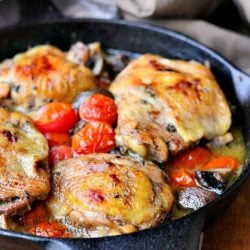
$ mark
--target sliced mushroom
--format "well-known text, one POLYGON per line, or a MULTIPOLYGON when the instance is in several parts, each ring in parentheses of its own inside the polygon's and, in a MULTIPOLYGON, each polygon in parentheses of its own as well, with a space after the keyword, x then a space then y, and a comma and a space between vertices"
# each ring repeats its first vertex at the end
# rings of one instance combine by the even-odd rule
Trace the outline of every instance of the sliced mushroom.
POLYGON ((76 42, 78 43, 73 44, 67 54, 67 59, 73 62, 73 63, 80 64, 86 64, 89 59, 90 55, 90 52, 88 46, 81 42, 76 42))
POLYGON ((226 186, 224 181, 223 178, 222 174, 218 173, 219 172, 205 171, 196 171, 195 173, 196 179, 200 186, 206 189, 214 192, 218 194, 220 194, 224 191, 226 186))
POLYGON ((196 210, 204 206, 216 198, 216 193, 212 192, 209 191, 198 187, 193 187, 195 188, 188 188, 180 190, 178 196, 178 203, 182 208, 187 209, 196 210))
POLYGON ((99 42, 95 42, 88 45, 88 46, 90 54, 90 57, 88 62, 89 66, 92 70, 92 71, 95 76, 100 75, 103 70, 105 63, 103 50, 102 52, 101 44, 99 42))
POLYGON ((80 119, 70 131, 69 130, 70 135, 74 135, 75 134, 84 127, 87 123, 86 121, 81 120, 80 119))
POLYGON ((117 53, 117 54, 107 56, 106 58, 106 62, 109 68, 109 73, 114 77, 119 73, 127 66, 129 62, 129 58, 125 55, 121 53, 117 53))
POLYGON ((232 133, 229 132, 225 134, 214 138, 213 140, 206 144, 208 147, 209 148, 217 148, 225 145, 232 141, 234 139, 232 133))
POLYGON ((93 95, 98 93, 104 95, 113 99, 114 99, 114 97, 112 93, 107 90, 99 88, 96 88, 91 90, 83 92, 82 92, 78 95, 73 103, 73 105, 72 103, 74 109, 79 109, 80 105, 88 98, 93 95))

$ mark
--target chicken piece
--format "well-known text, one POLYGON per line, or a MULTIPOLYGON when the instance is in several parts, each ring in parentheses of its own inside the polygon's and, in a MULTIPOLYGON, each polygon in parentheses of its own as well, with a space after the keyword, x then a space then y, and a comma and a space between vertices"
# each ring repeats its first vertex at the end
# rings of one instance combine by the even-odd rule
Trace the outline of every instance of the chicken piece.
POLYGON ((48 202, 51 214, 62 222, 66 218, 67 222, 78 228, 83 228, 86 232, 85 237, 103 236, 110 235, 128 233, 158 225, 166 216, 171 210, 174 200, 170 187, 168 186, 166 176, 163 171, 152 163, 148 162, 143 166, 143 165, 129 157, 110 154, 93 154, 82 156, 78 158, 73 158, 57 163, 53 170, 53 184, 50 201, 48 202))
POLYGON ((116 131, 116 139, 117 145, 121 146, 125 151, 129 149, 144 157, 155 160, 161 163, 166 161, 168 157, 168 152, 175 154, 204 137, 208 139, 212 139, 217 136, 225 134, 231 124, 231 114, 230 109, 224 95, 210 70, 204 66, 194 61, 169 60, 159 56, 147 54, 133 61, 119 74, 110 87, 110 91, 114 94, 118 109, 118 125, 116 131))
MULTIPOLYGON (((9 84, 11 88, 10 96, 11 102, 8 103, 13 109, 28 113, 31 110, 35 110, 44 104, 53 100, 67 102, 72 102, 79 92, 95 87, 94 77, 90 70, 83 65, 79 65, 68 60, 67 55, 55 47, 47 45, 37 46, 23 53, 17 55, 11 60, 4 62, 0 66, 0 82, 9 84)), ((5 106, 6 102, 2 102, 5 106)))
POLYGON ((45 199, 50 191, 50 185, 47 165, 48 147, 46 139, 43 136, 34 126, 30 118, 20 113, 14 112, 12 113, 0 108, 0 214, 4 215, 13 214, 29 207, 33 200, 38 199, 45 199))

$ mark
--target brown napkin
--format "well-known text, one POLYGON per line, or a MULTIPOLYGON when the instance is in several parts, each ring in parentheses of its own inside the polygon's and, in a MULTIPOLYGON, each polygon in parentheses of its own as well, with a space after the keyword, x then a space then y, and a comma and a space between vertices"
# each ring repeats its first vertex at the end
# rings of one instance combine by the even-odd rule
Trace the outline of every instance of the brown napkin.
MULTIPOLYGON (((169 17, 182 17, 187 18, 210 14, 223 0, 213 1, 209 0, 135 0, 116 0, 117 5, 122 9, 125 18, 131 20, 141 20, 155 23, 162 26, 181 32, 196 39, 219 52, 236 65, 250 74, 250 38, 228 30, 220 28, 207 22, 199 20, 169 19, 169 17)), ((250 0, 235 0, 235 1, 243 18, 250 23, 250 0)))

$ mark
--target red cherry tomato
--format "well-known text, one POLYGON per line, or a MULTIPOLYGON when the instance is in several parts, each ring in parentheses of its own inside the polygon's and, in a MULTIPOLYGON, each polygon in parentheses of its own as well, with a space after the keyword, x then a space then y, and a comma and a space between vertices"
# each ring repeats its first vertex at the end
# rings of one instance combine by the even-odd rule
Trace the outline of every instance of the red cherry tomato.
POLYGON ((198 186, 196 184, 194 175, 191 173, 190 173, 183 168, 177 168, 172 170, 171 169, 170 175, 170 179, 171 177, 172 182, 178 186, 183 187, 194 187, 198 186))
POLYGON ((49 162, 51 166, 53 166, 58 162, 62 160, 63 160, 74 157, 73 156, 73 153, 72 148, 66 145, 58 145, 60 146, 55 146, 50 149, 49 154, 49 162))
POLYGON ((182 154, 178 156, 173 160, 171 165, 176 168, 193 169, 199 168, 209 161, 210 157, 211 157, 211 153, 207 148, 201 147, 195 147, 197 148, 190 149, 186 151, 182 154))
POLYGON ((106 122, 110 124, 114 124, 116 122, 117 116, 117 109, 115 104, 112 98, 106 96, 98 93, 97 93, 87 98, 87 100, 82 103, 79 110, 79 114, 81 119, 89 122, 95 121, 99 121, 106 122))
POLYGON ((34 119, 36 125, 42 133, 52 132, 53 133, 67 133, 74 125, 77 121, 77 115, 76 111, 72 108, 70 104, 57 102, 52 102, 40 108, 36 114, 35 114, 33 119, 34 119))
POLYGON ((74 151, 80 154, 97 153, 103 153, 111 151, 115 146, 115 136, 114 131, 111 125, 107 123, 103 122, 91 122, 93 123, 89 123, 84 127, 77 133, 72 137, 72 147, 74 151))
POLYGON ((195 181, 194 171, 201 168, 209 161, 211 157, 211 153, 207 148, 201 147, 195 147, 197 148, 189 149, 182 154, 176 157, 171 163, 168 170, 170 178, 175 185, 181 187, 193 187, 197 186, 196 182, 195 181))
POLYGON ((71 138, 68 134, 62 133, 46 133, 45 136, 48 142, 50 147, 61 145, 70 145, 71 143, 71 138))
POLYGON ((201 169, 206 170, 207 170, 223 168, 237 169, 239 166, 239 164, 237 160, 232 157, 226 156, 219 156, 217 157, 216 157, 210 161, 201 169))
POLYGON ((25 212, 24 215, 20 216, 17 220, 17 223, 22 226, 29 226, 40 223, 41 222, 47 220, 48 216, 48 211, 46 205, 43 203, 41 203, 32 208, 32 210, 25 212))
POLYGON ((39 223, 32 226, 28 231, 29 233, 34 234, 38 236, 49 237, 67 237, 67 232, 66 227, 59 223, 55 221, 49 222, 51 221, 45 221, 40 223, 39 223))

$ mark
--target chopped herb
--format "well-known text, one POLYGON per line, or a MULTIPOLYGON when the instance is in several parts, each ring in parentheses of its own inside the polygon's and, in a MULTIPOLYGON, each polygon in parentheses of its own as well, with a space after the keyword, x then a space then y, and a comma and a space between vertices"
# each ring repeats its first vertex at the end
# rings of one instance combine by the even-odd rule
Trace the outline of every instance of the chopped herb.
POLYGON ((144 104, 148 104, 148 101, 144 99, 141 99, 141 103, 144 104))
POLYGON ((18 93, 19 92, 20 92, 22 86, 21 85, 17 85, 13 87, 13 90, 18 93))
POLYGON ((170 123, 169 123, 166 128, 167 131, 171 133, 176 132, 176 129, 174 125, 170 123))
POLYGON ((149 88, 151 87, 146 87, 145 90, 145 92, 151 96, 151 97, 155 97, 155 93, 154 93, 153 89, 149 88))

